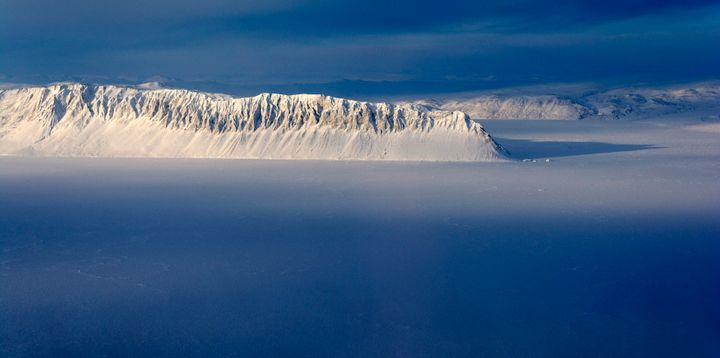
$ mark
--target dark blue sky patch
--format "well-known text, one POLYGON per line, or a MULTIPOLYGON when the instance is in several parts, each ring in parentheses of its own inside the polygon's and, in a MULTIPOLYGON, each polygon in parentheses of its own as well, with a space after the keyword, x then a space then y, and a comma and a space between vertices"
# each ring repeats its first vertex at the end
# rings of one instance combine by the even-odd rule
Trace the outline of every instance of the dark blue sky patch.
POLYGON ((360 95, 404 94, 469 90, 517 84, 581 81, 624 83, 649 82, 681 82, 720 78, 720 69, 713 63, 720 63, 720 3, 716 1, 650 1, 642 0, 618 1, 458 1, 368 1, 280 0, 258 1, 108 1, 70 0, 61 2, 38 0, 7 0, 0 3, 0 81, 35 82, 74 80, 94 82, 140 82, 161 77, 177 85, 242 94, 273 90, 286 92, 305 91, 360 95))

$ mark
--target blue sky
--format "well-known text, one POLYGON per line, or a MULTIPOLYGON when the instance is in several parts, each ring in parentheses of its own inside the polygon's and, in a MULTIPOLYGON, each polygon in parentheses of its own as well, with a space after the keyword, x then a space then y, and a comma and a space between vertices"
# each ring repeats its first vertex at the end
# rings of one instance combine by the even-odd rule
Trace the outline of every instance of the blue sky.
POLYGON ((107 1, 89 0, 0 0, 0 82, 30 82, 71 81, 127 83, 161 80, 171 85, 249 95, 260 91, 297 92, 322 92, 341 95, 410 95, 420 93, 466 91, 519 85, 567 82, 591 82, 612 85, 685 82, 720 78, 720 1, 692 0, 681 1, 613 0, 600 1, 452 0, 437 1, 417 0, 377 1, 275 0, 253 1, 203 0, 107 1))

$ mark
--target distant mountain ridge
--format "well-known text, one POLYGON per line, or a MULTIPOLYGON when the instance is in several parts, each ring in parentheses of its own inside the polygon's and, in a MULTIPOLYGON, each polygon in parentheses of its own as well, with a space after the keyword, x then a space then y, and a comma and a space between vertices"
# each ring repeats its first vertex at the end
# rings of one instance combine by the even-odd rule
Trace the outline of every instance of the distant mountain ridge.
POLYGON ((243 98, 177 89, 159 89, 155 86, 101 86, 66 83, 46 86, 0 90, 0 154, 126 157, 187 157, 220 158, 388 160, 485 161, 504 160, 503 150, 480 125, 461 112, 440 110, 412 104, 395 104, 362 102, 320 95, 292 95, 266 94, 243 98))
POLYGON ((605 119, 640 119, 664 117, 680 114, 691 114, 699 119, 708 117, 717 119, 720 114, 720 84, 714 83, 699 84, 661 88, 626 88, 572 95, 485 94, 470 96, 465 95, 455 98, 420 100, 413 103, 439 109, 465 112, 474 119, 552 119, 556 120, 605 119))

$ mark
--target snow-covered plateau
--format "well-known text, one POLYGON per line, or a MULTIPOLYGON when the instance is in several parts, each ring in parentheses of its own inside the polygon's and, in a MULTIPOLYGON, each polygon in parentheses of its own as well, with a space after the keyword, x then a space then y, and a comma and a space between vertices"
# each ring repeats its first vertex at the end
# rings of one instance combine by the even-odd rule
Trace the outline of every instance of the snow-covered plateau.
POLYGON ((72 83, 0 90, 0 155, 120 157, 175 157, 200 158, 387 160, 445 161, 499 161, 504 159, 503 152, 481 125, 473 121, 464 112, 440 110, 413 104, 368 103, 320 95, 292 95, 266 94, 245 98, 175 89, 161 89, 143 86, 131 87, 85 85, 72 83))

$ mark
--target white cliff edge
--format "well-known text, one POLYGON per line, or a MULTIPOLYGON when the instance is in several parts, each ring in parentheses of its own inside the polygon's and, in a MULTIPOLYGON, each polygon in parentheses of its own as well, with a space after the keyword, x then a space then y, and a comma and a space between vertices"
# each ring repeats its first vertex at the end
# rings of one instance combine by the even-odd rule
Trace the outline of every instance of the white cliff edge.
POLYGON ((481 161, 499 161, 505 158, 502 149, 480 125, 461 112, 439 110, 412 104, 369 103, 318 95, 296 95, 262 94, 254 97, 244 98, 174 89, 160 89, 143 87, 95 86, 71 83, 0 90, 0 154, 9 155, 122 157, 153 157, 352 160, 481 161))

